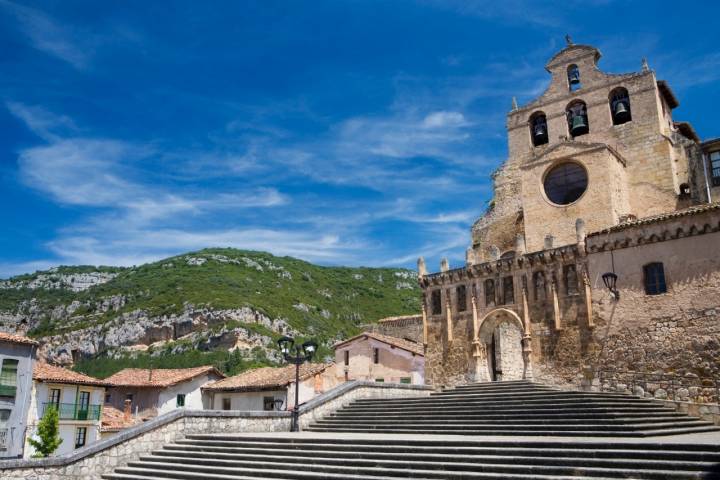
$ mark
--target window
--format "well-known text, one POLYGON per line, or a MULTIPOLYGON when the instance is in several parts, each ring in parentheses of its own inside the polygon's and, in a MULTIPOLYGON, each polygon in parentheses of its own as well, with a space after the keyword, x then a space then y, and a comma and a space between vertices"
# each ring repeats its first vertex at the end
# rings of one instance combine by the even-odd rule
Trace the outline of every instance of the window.
POLYGON ((631 121, 631 116, 629 94, 625 88, 617 88, 611 92, 609 99, 610 105, 610 109, 613 125, 619 125, 631 121))
POLYGON ((77 409, 77 420, 88 420, 89 403, 90 397, 90 392, 86 391, 80 391, 79 394, 77 409))
POLYGON ((514 290, 513 277, 509 276, 503 278, 503 304, 511 304, 515 303, 514 300, 514 290))
POLYGON ((568 205, 578 200, 586 190, 588 185, 588 179, 586 171, 580 164, 573 162, 566 162, 555 166, 549 170, 544 180, 544 189, 547 196, 550 201, 558 205, 568 205))
POLYGON ((184 407, 185 405, 186 395, 184 394, 178 394, 176 398, 176 406, 179 407, 184 407))
POLYGON ((572 137, 580 136, 589 133, 589 125, 586 104, 579 100, 571 103, 566 110, 569 132, 572 137))
POLYGON ((540 146, 548 143, 548 133, 547 122, 545 114, 541 112, 536 112, 531 116, 529 121, 531 138, 533 146, 540 146))
POLYGON ((16 397, 17 382, 18 360, 6 358, 2 360, 2 364, 0 367, 0 396, 11 397, 16 397))
POLYGON ((400 383, 403 384, 411 384, 412 382, 412 381, 411 377, 404 377, 400 378, 400 383))
POLYGON ((55 405, 57 409, 58 408, 60 403, 61 397, 61 389, 51 389, 50 392, 49 403, 55 405))
POLYGON ((344 365, 348 366, 349 365, 349 361, 350 357, 349 350, 345 350, 344 353, 344 365))
POLYGON ((275 401, 274 397, 270 396, 268 397, 263 397, 263 409, 266 411, 271 411, 275 410, 275 401))
POLYGON ((643 267, 644 273, 644 282, 646 295, 656 295, 668 292, 667 291, 665 278, 663 264, 658 262, 648 264, 643 267))
POLYGON ((222 398, 222 410, 231 410, 231 398, 227 397, 223 397, 225 398, 222 398))
POLYGON ((379 362, 379 349, 377 348, 373 348, 373 362, 374 364, 378 364, 379 362))
POLYGON ((375 379, 376 383, 384 383, 384 378, 377 378, 375 379))
POLYGON ((710 152, 709 156, 711 166, 711 170, 712 186, 720 186, 720 151, 710 152))
POLYGON ((493 279, 488 279, 484 281, 485 298, 485 302, 486 306, 495 306, 495 283, 493 279))
POLYGON ((87 431, 87 427, 78 427, 76 428, 75 437, 75 448, 80 448, 84 446, 85 446, 86 442, 87 431))
POLYGON ((456 288, 457 298, 457 308, 458 312, 463 312, 467 310, 467 293, 465 285, 461 285, 456 288))
POLYGON ((431 311, 433 315, 438 315, 442 313, 442 307, 441 290, 434 290, 431 294, 431 311))
POLYGON ((535 301, 542 301, 546 300, 546 285, 544 272, 540 271, 533 272, 533 280, 534 294, 533 296, 535 301))
POLYGON ((104 403, 106 403, 106 404, 111 402, 111 394, 109 393, 107 393, 105 394, 104 403))
POLYGON ((8 450, 9 443, 9 439, 7 438, 8 432, 7 426, 11 410, 7 409, 0 409, 0 436, 4 436, 0 438, 0 453, 8 450))
POLYGON ((578 281, 577 276, 576 265, 565 265, 563 268, 563 275, 565 290, 567 295, 574 295, 578 293, 577 283, 578 281))
POLYGON ((580 79, 580 74, 578 66, 574 64, 569 66, 568 67, 567 74, 569 90, 571 91, 575 91, 582 87, 580 79))
POLYGON ((130 400, 128 401, 132 402, 134 398, 134 395, 131 393, 127 394, 126 395, 126 400, 130 400))

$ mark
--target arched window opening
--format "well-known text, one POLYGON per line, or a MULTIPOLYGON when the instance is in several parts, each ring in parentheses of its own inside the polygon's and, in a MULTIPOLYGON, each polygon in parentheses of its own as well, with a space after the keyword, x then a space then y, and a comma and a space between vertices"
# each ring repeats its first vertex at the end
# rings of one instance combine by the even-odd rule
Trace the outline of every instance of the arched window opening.
POLYGON ((574 295, 578 293, 578 280, 576 266, 573 264, 569 265, 565 265, 563 268, 563 274, 565 290, 567 295, 574 295))
POLYGON ((577 90, 582 87, 580 79, 580 74, 578 66, 574 64, 568 67, 567 74, 569 89, 571 92, 577 90))
POLYGON ((538 146, 547 144, 549 138, 548 133, 547 120, 545 114, 541 112, 535 112, 530 118, 530 130, 533 146, 538 146))
POLYGON ((431 309, 432 315, 438 315, 442 313, 442 309, 441 290, 434 290, 431 294, 431 309))
POLYGON ((491 306, 495 306, 495 283, 493 279, 488 279, 484 281, 485 298, 485 302, 486 306, 490 307, 491 306))
POLYGON ((666 282, 664 272, 664 268, 662 262, 655 262, 647 264, 643 267, 644 277, 644 284, 646 295, 655 295, 662 294, 667 292, 666 282))
POLYGON ((537 301, 542 301, 546 300, 546 288, 545 277, 544 272, 540 271, 533 272, 534 300, 537 301))
POLYGON ((508 276, 503 278, 503 304, 509 305, 515 303, 514 298, 514 282, 512 276, 508 276))
POLYGON ((629 96, 627 90, 624 88, 617 88, 610 93, 610 106, 613 125, 618 125, 626 123, 632 120, 631 113, 629 96))
POLYGON ((576 101, 567 106, 566 112, 569 130, 571 136, 575 137, 589 133, 589 125, 587 113, 587 108, 585 103, 581 101, 576 101))
POLYGON ((465 285, 461 285, 456 288, 457 300, 457 312, 465 312, 467 309, 467 290, 465 285))
POLYGON ((514 250, 510 250, 503 253, 500 257, 500 259, 511 259, 515 257, 516 256, 516 252, 514 250))

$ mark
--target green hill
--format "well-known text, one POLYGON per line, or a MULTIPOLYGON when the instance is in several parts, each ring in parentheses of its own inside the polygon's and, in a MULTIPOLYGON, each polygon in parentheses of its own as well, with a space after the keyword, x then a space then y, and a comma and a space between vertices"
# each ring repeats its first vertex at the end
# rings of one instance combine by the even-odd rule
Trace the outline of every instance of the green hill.
POLYGON ((400 269, 324 267, 289 257, 277 257, 267 253, 232 249, 206 249, 131 268, 78 266, 59 268, 11 278, 0 283, 0 328, 12 331, 25 331, 45 344, 44 352, 53 360, 68 363, 74 361, 77 368, 95 375, 106 375, 127 365, 184 366, 210 362, 228 370, 241 369, 247 365, 277 361, 273 340, 283 333, 315 338, 324 345, 320 355, 327 355, 331 344, 336 340, 358 332, 358 326, 387 316, 417 313, 420 307, 419 292, 413 271, 400 269), (236 347, 238 352, 229 356, 228 349, 236 347))

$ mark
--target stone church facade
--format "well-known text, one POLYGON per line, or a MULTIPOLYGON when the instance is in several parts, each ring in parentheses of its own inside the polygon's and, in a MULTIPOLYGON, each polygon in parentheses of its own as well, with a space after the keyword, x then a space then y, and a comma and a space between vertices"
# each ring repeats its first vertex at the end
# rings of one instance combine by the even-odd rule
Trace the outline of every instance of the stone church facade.
POLYGON ((720 161, 720 140, 701 142, 689 123, 674 120, 671 111, 680 104, 668 84, 657 77, 644 60, 640 72, 610 75, 597 68, 601 53, 594 47, 569 42, 545 65, 552 78, 547 91, 525 106, 514 105, 507 117, 509 158, 493 176, 494 198, 486 212, 474 224, 464 267, 451 269, 444 259, 439 273, 428 273, 423 258, 418 261, 419 282, 423 290, 423 341, 426 346, 426 382, 438 386, 480 381, 530 379, 563 385, 595 380, 604 370, 658 372, 702 378, 720 378, 720 202, 720 161))

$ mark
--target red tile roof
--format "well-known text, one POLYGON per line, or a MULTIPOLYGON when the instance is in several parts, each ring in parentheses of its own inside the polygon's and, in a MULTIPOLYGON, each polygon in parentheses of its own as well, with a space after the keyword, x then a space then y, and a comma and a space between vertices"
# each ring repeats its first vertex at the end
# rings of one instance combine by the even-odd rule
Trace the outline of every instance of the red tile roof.
POLYGON ((116 408, 111 405, 105 404, 102 409, 101 426, 101 432, 112 432, 121 430, 132 426, 145 420, 146 419, 136 418, 132 415, 127 418, 122 410, 116 408))
POLYGON ((201 366, 199 367, 180 369, 140 369, 130 368, 124 369, 105 379, 109 383, 113 386, 142 387, 148 387, 163 388, 196 378, 201 375, 212 373, 222 378, 226 377, 213 366, 201 366))
POLYGON ((32 345, 39 345, 39 342, 24 336, 17 335, 4 332, 0 332, 0 341, 4 341, 14 343, 32 345))
MULTIPOLYGON (((205 386, 202 390, 211 391, 257 391, 275 388, 281 389, 286 387, 295 381, 295 365, 290 365, 283 367, 264 367, 251 370, 232 377, 226 378, 205 386)), ((303 380, 313 376, 322 372, 333 364, 320 364, 310 363, 308 364, 302 364, 300 368, 300 379, 303 380)))
POLYGON ((33 379, 40 382, 69 384, 88 385, 104 387, 109 385, 107 381, 102 380, 57 366, 52 365, 45 363, 36 363, 33 372, 33 379))
POLYGON ((335 344, 332 348, 336 349, 361 338, 371 338, 395 347, 408 351, 417 355, 424 356, 424 345, 408 340, 372 332, 365 332, 335 344))

